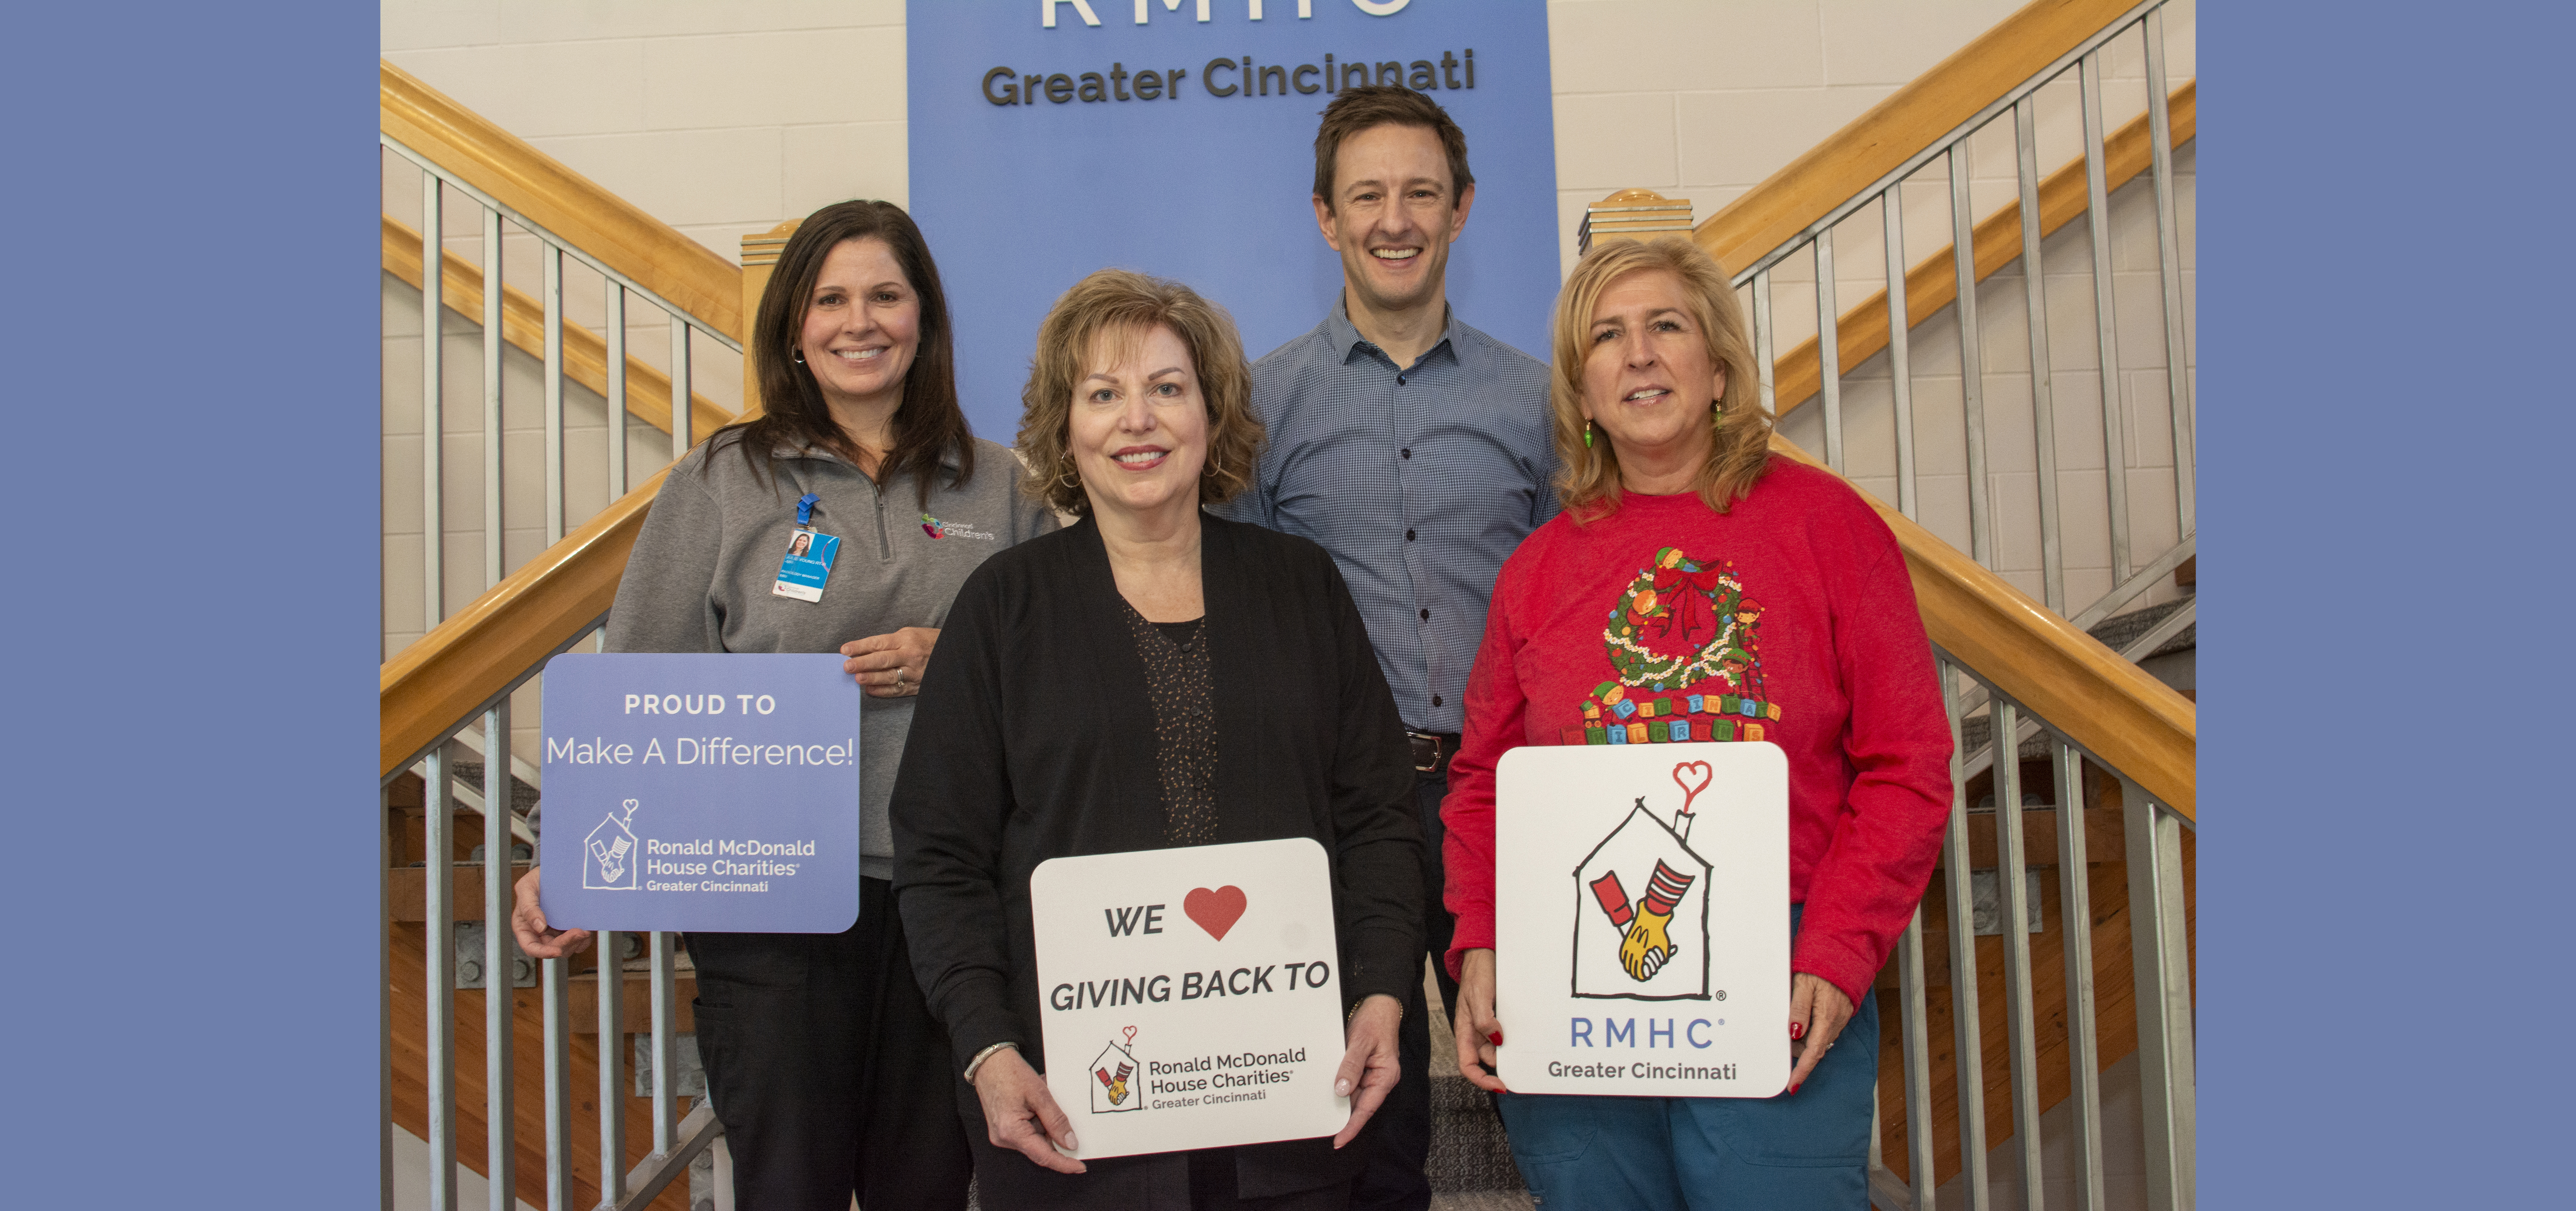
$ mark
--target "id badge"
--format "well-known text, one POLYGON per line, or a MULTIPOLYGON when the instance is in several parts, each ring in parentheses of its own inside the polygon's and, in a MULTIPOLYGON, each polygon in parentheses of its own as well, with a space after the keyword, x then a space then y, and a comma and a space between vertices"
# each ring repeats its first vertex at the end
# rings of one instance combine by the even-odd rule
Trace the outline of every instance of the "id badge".
POLYGON ((793 532, 773 589, 774 595, 812 602, 820 601, 840 541, 837 537, 800 527, 793 532))

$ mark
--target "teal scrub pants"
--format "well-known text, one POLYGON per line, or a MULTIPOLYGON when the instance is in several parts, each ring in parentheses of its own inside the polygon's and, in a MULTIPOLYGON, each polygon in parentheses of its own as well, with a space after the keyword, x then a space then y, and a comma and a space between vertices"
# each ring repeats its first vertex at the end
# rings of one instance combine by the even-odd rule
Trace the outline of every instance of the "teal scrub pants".
POLYGON ((1764 1098, 1681 1098, 1503 1094, 1495 1097, 1514 1158, 1542 1211, 1766 1211, 1773 1208, 1827 1211, 1867 1211, 1867 1149, 1877 1072, 1879 1029, 1875 996, 1860 1000, 1835 1045, 1796 1093, 1764 1098))

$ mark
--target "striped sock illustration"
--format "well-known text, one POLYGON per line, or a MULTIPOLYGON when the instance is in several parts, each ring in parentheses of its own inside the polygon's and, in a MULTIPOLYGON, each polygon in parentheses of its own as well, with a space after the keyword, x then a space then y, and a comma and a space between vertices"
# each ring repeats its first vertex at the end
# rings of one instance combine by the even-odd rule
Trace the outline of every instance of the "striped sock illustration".
POLYGON ((1642 904, 1643 910, 1660 917, 1669 917, 1696 877, 1675 871, 1659 859, 1642 904))

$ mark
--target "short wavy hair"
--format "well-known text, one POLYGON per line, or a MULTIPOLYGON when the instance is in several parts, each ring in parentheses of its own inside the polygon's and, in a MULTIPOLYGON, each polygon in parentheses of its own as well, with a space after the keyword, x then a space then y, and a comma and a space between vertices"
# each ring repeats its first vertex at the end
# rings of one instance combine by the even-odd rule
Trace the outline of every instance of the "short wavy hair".
POLYGON ((1617 510, 1622 487, 1617 459, 1611 441, 1584 442, 1587 425, 1581 409, 1584 360, 1591 347, 1587 338, 1600 297, 1615 279, 1636 271, 1667 271, 1679 280, 1708 345, 1713 363, 1725 371, 1726 387, 1709 420, 1715 438, 1710 457, 1694 476, 1693 487, 1710 509, 1723 514, 1748 493, 1767 470, 1772 422, 1759 405, 1758 367, 1739 300, 1727 274, 1709 254, 1687 237, 1672 235, 1649 242, 1616 240, 1599 243, 1576 264, 1561 290, 1554 314, 1551 389, 1554 441, 1562 468, 1556 484, 1563 507, 1579 524, 1599 519, 1617 510))
POLYGON ((1400 85, 1365 85, 1342 91, 1325 108, 1314 143, 1315 161, 1313 193, 1329 210, 1337 208, 1335 191, 1338 148, 1344 140, 1383 125, 1409 126, 1429 130, 1440 142, 1451 176, 1451 201, 1454 210, 1476 182, 1469 168, 1466 139, 1461 129, 1439 104, 1422 93, 1400 85))
POLYGON ((1184 284, 1120 269, 1101 269, 1082 279, 1056 302, 1039 329, 1030 377, 1023 391, 1024 413, 1017 440, 1031 495, 1068 514, 1087 515, 1090 505, 1069 447, 1069 421, 1076 390, 1094 367, 1088 363, 1105 338, 1110 349, 1160 327, 1171 331, 1189 350, 1209 416, 1208 450, 1198 483, 1201 504, 1223 503, 1252 483, 1265 429, 1251 407, 1251 373, 1235 326, 1228 313, 1184 284))

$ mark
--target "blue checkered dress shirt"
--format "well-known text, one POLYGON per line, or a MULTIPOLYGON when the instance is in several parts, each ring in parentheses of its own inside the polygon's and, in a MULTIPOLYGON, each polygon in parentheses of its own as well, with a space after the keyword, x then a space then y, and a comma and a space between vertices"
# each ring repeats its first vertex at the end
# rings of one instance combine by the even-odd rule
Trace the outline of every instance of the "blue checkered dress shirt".
POLYGON ((1261 358, 1253 367, 1253 408, 1268 429, 1255 485, 1220 509, 1224 515, 1315 540, 1331 554, 1350 587, 1403 720, 1416 731, 1457 732, 1463 727, 1461 701, 1500 565, 1530 532, 1558 512, 1545 365, 1450 315, 1440 340, 1412 366, 1403 368, 1359 334, 1339 302, 1321 325, 1261 358))

